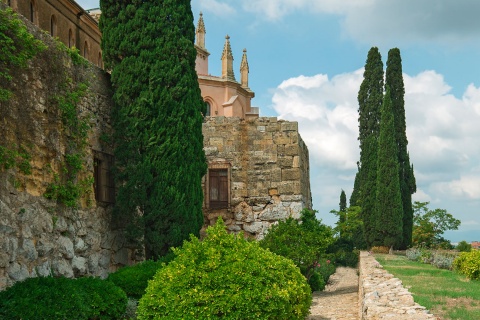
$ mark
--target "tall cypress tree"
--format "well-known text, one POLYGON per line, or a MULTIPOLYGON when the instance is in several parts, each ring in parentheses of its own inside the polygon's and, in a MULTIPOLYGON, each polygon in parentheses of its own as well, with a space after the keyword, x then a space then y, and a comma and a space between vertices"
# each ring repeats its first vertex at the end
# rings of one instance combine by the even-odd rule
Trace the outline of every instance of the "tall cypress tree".
POLYGON ((409 155, 407 149, 408 142, 406 134, 406 129, 405 106, 404 97, 405 91, 402 70, 402 62, 399 48, 394 48, 389 50, 386 71, 386 84, 390 89, 395 125, 395 136, 397 147, 397 154, 399 166, 399 177, 401 192, 403 211, 403 237, 401 249, 407 249, 411 244, 412 239, 413 219, 412 195, 416 190, 416 186, 413 168, 410 164, 409 155))
POLYGON ((358 175, 358 182, 361 198, 361 216, 364 224, 367 246, 371 246, 377 242, 375 228, 377 219, 375 206, 376 196, 378 139, 380 130, 379 124, 380 122, 380 111, 383 100, 383 65, 378 48, 372 47, 368 53, 364 74, 364 79, 362 83, 358 94, 359 112, 359 138, 360 144, 360 161, 358 175))
POLYGON ((401 192, 398 172, 399 168, 397 153, 397 145, 395 135, 395 127, 393 110, 389 86, 387 89, 381 111, 381 120, 379 141, 378 156, 377 189, 377 207, 378 217, 376 224, 375 232, 380 239, 380 244, 385 246, 398 248, 403 242, 402 224, 403 214, 401 192))
POLYGON ((115 130, 115 159, 117 166, 117 181, 118 191, 115 211, 121 218, 130 222, 130 234, 132 238, 143 239, 147 258, 156 258, 164 254, 173 246, 178 246, 191 234, 198 235, 203 222, 201 178, 206 172, 206 161, 203 149, 202 123, 205 106, 202 99, 195 70, 194 28, 190 2, 186 0, 100 0, 101 12, 100 27, 103 34, 102 47, 105 66, 111 69, 115 108, 112 117, 113 126, 115 130))
POLYGON ((343 189, 341 190, 339 206, 339 211, 344 212, 346 212, 347 206, 346 199, 346 195, 343 189))

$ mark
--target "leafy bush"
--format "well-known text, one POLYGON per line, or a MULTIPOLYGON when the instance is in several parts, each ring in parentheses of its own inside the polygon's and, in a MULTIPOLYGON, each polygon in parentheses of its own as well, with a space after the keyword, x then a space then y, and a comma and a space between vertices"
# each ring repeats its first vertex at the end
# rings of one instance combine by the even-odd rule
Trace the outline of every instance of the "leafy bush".
POLYGON ((420 258, 422 254, 422 250, 421 249, 417 247, 413 247, 406 250, 406 256, 409 260, 416 261, 420 261, 420 258))
POLYGON ((109 275, 107 280, 111 281, 117 286, 124 290, 128 297, 139 299, 142 297, 148 284, 148 280, 152 279, 158 269, 162 268, 164 264, 168 263, 174 258, 174 254, 169 254, 156 261, 148 260, 132 266, 126 266, 109 275))
POLYGON ((308 282, 309 285, 312 291, 323 291, 325 288, 326 284, 324 280, 323 275, 321 274, 317 271, 315 271, 310 278, 308 282))
POLYGON ((438 268, 451 270, 453 267, 453 262, 456 257, 456 254, 447 252, 436 251, 435 253, 434 251, 433 258, 431 264, 438 268))
POLYGON ((76 319, 80 320, 87 319, 119 319, 125 311, 127 300, 125 293, 112 283, 96 278, 67 279, 67 278, 41 277, 37 278, 30 278, 11 287, 0 293, 0 319, 76 319))
POLYGON ((315 218, 315 211, 304 209, 301 213, 301 221, 290 218, 285 221, 281 221, 276 225, 272 226, 264 239, 260 242, 260 246, 269 250, 277 254, 290 259, 300 268, 301 272, 308 281, 315 271, 316 265, 320 260, 325 259, 327 249, 334 241, 331 228, 323 224, 315 218))
POLYGON ((454 269, 471 279, 480 279, 480 250, 473 250, 469 252, 463 252, 453 261, 454 269))
POLYGON ((310 289, 305 279, 292 261, 261 248, 257 243, 227 233, 220 217, 215 226, 208 228, 206 238, 201 242, 192 235, 190 241, 185 241, 182 247, 174 249, 175 259, 159 270, 147 287, 145 295, 140 299, 137 311, 138 319, 210 319, 214 318, 235 319, 304 319, 309 311, 311 300, 310 289))
POLYGON ((456 249, 461 252, 469 252, 473 249, 472 248, 471 244, 470 244, 465 241, 460 241, 457 246, 456 249))

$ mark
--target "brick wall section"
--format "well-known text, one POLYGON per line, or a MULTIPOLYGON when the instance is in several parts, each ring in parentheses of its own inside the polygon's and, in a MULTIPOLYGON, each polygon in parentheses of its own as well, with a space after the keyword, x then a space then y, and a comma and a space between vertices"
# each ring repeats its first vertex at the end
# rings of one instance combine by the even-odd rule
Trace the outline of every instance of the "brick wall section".
POLYGON ((229 207, 224 209, 210 209, 208 201, 208 182, 204 180, 204 187, 206 198, 204 206, 205 220, 205 227, 214 223, 218 216, 222 216, 230 231, 236 233, 242 233, 246 236, 261 239, 270 225, 275 222, 290 217, 298 218, 301 209, 312 207, 309 174, 309 157, 308 150, 299 133, 297 122, 291 122, 278 119, 274 117, 264 117, 245 119, 230 117, 207 117, 203 126, 204 142, 204 148, 210 168, 222 167, 229 167, 230 190, 229 207))
POLYGON ((359 313, 362 320, 390 319, 413 320, 437 319, 434 315, 430 314, 426 308, 415 303, 411 293, 403 286, 401 281, 390 274, 376 261, 374 257, 367 252, 361 252, 359 266, 359 313))

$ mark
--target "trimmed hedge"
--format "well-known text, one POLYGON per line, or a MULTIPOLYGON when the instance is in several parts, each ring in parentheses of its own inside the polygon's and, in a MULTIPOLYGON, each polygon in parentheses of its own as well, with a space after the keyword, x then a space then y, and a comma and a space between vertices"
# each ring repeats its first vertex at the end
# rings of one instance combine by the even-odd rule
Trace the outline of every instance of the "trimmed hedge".
POLYGON ((138 300, 142 297, 148 284, 148 280, 152 279, 158 269, 162 268, 165 264, 171 261, 174 257, 173 252, 161 258, 157 261, 148 260, 132 266, 126 266, 109 275, 107 280, 112 282, 117 286, 124 290, 127 296, 138 300))
POLYGON ((311 302, 311 292, 306 280, 292 261, 261 248, 257 242, 248 241, 243 238, 228 234, 220 217, 215 225, 207 229, 207 237, 201 242, 191 235, 191 241, 185 241, 183 247, 175 249, 176 258, 158 271, 153 280, 150 281, 145 294, 139 302, 137 313, 138 319, 220 319, 304 319, 308 315, 311 302))
POLYGON ((112 283, 96 278, 83 278, 75 279, 44 277, 30 278, 16 284, 4 291, 0 292, 0 319, 9 319, 13 320, 20 319, 26 320, 31 319, 70 319, 83 320, 93 319, 104 320, 121 318, 126 308, 127 298, 124 292, 112 283))

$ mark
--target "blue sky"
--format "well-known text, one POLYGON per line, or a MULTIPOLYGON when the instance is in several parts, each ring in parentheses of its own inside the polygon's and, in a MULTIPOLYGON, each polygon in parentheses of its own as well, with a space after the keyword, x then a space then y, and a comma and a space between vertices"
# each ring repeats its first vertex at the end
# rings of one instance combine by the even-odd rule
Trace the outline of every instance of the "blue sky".
MULTIPOLYGON (((338 208, 339 196, 342 188, 350 196, 359 155, 358 142, 357 103, 356 99, 368 50, 374 45, 380 49, 385 64, 389 48, 397 47, 401 50, 406 91, 406 114, 410 156, 415 169, 418 190, 413 200, 430 201, 430 208, 446 209, 463 223, 459 230, 447 232, 444 236, 453 242, 480 240, 480 18, 480 0, 390 0, 192 0, 192 8, 196 23, 199 13, 203 12, 206 29, 206 46, 210 53, 209 74, 221 75, 220 57, 226 34, 230 36, 236 75, 238 79, 242 50, 246 47, 250 69, 249 86, 257 94, 251 104, 260 108, 261 116, 276 116, 299 123, 300 132, 310 150, 312 196, 314 208, 325 223, 333 225, 336 218, 328 212, 338 208)), ((100 6, 96 0, 76 0, 86 9, 100 6)))

